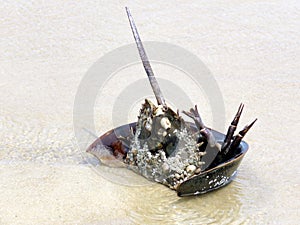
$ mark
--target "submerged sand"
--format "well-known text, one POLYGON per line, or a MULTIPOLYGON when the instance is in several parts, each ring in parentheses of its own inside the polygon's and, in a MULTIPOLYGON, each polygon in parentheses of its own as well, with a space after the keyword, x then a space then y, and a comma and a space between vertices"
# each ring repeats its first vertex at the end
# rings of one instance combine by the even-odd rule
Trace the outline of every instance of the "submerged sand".
MULTIPOLYGON (((298 150, 300 125, 299 114, 300 80, 299 59, 300 45, 299 2, 290 0, 261 2, 257 1, 226 1, 192 2, 170 1, 158 3, 151 1, 141 4, 134 1, 112 1, 58 2, 28 1, 24 3, 13 1, 2 3, 1 14, 0 95, 1 104, 0 115, 0 224, 150 224, 297 224, 299 218, 300 196, 299 192, 300 176, 299 166, 300 154, 298 150), (211 72, 216 80, 222 93, 225 107, 225 123, 229 124, 241 101, 246 105, 240 127, 258 117, 258 122, 245 139, 250 145, 250 150, 244 158, 235 181, 225 188, 209 194, 193 198, 178 198, 174 192, 159 184, 152 184, 123 170, 102 168, 92 159, 87 163, 85 153, 78 145, 73 128, 73 108, 75 96, 81 80, 92 64, 105 54, 119 47, 133 42, 124 8, 125 4, 130 7, 144 41, 162 41, 180 46, 198 56, 211 72)), ((98 95, 95 107, 95 123, 97 136, 115 126, 112 121, 112 105, 118 98, 118 94, 131 83, 145 76, 141 65, 134 65, 116 73, 98 95)), ((176 79, 181 79, 178 85, 198 104, 208 126, 212 126, 212 111, 207 100, 188 77, 168 66, 154 63, 154 68, 157 76, 176 83, 176 79)), ((141 99, 133 104, 127 120, 116 125, 136 120, 137 110, 144 97, 143 93, 136 93, 141 99)), ((221 125, 215 129, 226 131, 225 127, 221 125)))

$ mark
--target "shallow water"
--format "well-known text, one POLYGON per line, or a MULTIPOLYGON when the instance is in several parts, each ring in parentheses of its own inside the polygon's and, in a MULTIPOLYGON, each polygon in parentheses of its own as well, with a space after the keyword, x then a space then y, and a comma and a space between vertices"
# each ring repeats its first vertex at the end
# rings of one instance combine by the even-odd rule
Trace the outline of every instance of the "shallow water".
MULTIPOLYGON (((300 218, 299 167, 300 154, 295 147, 300 145, 298 132, 300 128, 299 112, 300 80, 299 74, 300 26, 299 3, 295 1, 272 1, 266 2, 244 1, 212 1, 199 3, 191 2, 174 2, 154 3, 150 1, 141 5, 136 1, 88 1, 77 3, 70 1, 59 2, 29 1, 23 2, 12 1, 1 3, 0 74, 0 178, 0 224, 51 224, 55 223, 80 224, 252 224, 297 224, 300 218), (130 7, 142 37, 146 41, 160 41, 178 45, 198 56, 212 73, 222 92, 225 108, 226 124, 229 124, 240 102, 246 104, 240 127, 258 117, 258 122, 245 138, 251 147, 243 160, 235 180, 224 188, 198 197, 178 198, 175 192, 161 185, 151 183, 127 170, 104 167, 82 150, 96 138, 89 134, 87 140, 75 138, 73 115, 74 100, 81 80, 94 62, 107 53, 119 47, 133 42, 124 8, 125 4, 130 7)), ((136 92, 137 99, 131 106, 126 121, 112 120, 113 103, 118 100, 118 95, 132 83, 145 76, 141 65, 132 65, 115 73, 98 94, 93 112, 88 112, 87 117, 94 113, 95 134, 99 135, 115 126, 136 120, 137 111, 146 94, 136 92)), ((175 82, 200 108, 203 117, 208 126, 212 125, 213 117, 208 100, 187 75, 169 66, 154 62, 153 67, 158 77, 175 82)), ((227 129, 220 124, 216 129, 222 131, 227 129)))

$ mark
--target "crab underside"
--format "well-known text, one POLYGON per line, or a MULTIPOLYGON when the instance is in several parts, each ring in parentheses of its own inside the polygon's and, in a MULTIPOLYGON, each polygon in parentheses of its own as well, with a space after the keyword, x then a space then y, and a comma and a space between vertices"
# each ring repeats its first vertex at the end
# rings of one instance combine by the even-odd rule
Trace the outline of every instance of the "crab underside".
POLYGON ((146 99, 140 111, 137 122, 119 127, 104 134, 91 145, 87 151, 92 153, 100 160, 108 155, 115 159, 117 159, 130 169, 150 180, 161 183, 177 191, 178 195, 183 196, 204 193, 223 186, 230 182, 234 176, 237 168, 249 146, 241 140, 257 120, 255 120, 244 128, 236 136, 234 134, 244 107, 242 103, 225 135, 206 127, 201 118, 196 105, 188 111, 182 111, 185 116, 192 118, 194 123, 186 122, 177 110, 177 113, 167 106, 154 75, 145 51, 131 15, 128 9, 126 8, 127 13, 136 43, 145 69, 157 101, 157 105, 146 99))

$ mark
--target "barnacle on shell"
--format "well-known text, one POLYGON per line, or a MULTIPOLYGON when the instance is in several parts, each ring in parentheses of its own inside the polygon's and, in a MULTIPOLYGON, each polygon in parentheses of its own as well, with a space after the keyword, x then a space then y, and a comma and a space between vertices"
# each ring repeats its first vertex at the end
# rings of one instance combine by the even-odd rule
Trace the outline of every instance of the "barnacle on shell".
POLYGON ((200 116, 196 105, 188 111, 183 111, 183 114, 193 119, 194 123, 186 122, 179 114, 174 112, 166 103, 151 67, 149 61, 129 10, 126 8, 127 13, 129 20, 142 62, 149 79, 151 86, 157 101, 157 105, 146 99, 140 110, 137 122, 125 125, 109 131, 103 135, 90 146, 87 151, 93 154, 102 161, 109 160, 121 162, 129 168, 149 179, 166 185, 172 189, 176 190, 179 196, 196 195, 217 189, 229 183, 236 174, 236 170, 248 149, 248 145, 241 140, 253 125, 257 121, 255 120, 234 136, 244 105, 241 104, 228 130, 226 135, 206 127, 200 116))

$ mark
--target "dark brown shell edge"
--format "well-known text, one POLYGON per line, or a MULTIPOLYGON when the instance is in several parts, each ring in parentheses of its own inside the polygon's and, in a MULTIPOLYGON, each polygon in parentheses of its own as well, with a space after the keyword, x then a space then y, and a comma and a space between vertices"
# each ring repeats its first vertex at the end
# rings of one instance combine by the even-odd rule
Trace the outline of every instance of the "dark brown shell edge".
MULTIPOLYGON (((199 174, 194 176, 180 184, 176 189, 178 196, 189 196, 203 194, 214 190, 222 187, 228 184, 232 181, 236 174, 237 169, 241 162, 248 149, 248 145, 246 142, 242 141, 238 148, 233 152, 233 154, 225 158, 216 158, 211 164, 211 165, 199 174)), ((135 130, 136 122, 128 124, 113 129, 107 132, 94 141, 88 148, 86 151, 92 154, 97 157, 97 154, 92 150, 99 144, 109 149, 110 149, 112 155, 121 154, 121 156, 125 156, 125 154, 129 149, 129 143, 126 143, 126 137, 130 136, 131 129, 135 130), (114 144, 121 141, 122 143, 122 150, 113 148, 114 144)), ((225 135, 215 130, 211 130, 216 139, 220 140, 224 140, 225 135)), ((207 154, 209 156, 209 148, 207 154)))

